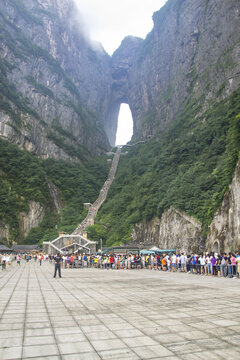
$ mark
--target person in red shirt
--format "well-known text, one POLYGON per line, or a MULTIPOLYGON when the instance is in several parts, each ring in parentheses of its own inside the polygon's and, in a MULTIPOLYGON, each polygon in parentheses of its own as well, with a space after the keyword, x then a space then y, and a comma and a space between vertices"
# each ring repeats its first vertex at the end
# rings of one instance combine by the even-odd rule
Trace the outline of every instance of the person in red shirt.
POLYGON ((73 268, 73 263, 74 257, 72 254, 70 257, 70 267, 73 268))
POLYGON ((110 266, 112 269, 113 265, 113 261, 114 261, 113 255, 110 255, 110 259, 109 257, 110 262, 110 266))

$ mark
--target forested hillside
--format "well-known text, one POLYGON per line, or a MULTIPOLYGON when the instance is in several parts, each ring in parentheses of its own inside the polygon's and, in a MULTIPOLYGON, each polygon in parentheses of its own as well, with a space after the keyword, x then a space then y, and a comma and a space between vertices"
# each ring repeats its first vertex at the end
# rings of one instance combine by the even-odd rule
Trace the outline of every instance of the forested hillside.
MULTIPOLYGON (((86 214, 82 207, 84 202, 93 202, 97 196, 100 189, 107 176, 108 168, 105 156, 101 157, 97 157, 86 163, 72 163, 61 160, 57 161, 52 159, 42 160, 31 154, 25 150, 21 150, 15 145, 11 144, 4 140, 0 140, 0 167, 1 171, 0 175, 0 223, 9 224, 10 228, 10 237, 9 242, 14 241, 22 242, 23 240, 20 235, 21 230, 20 223, 20 212, 28 213, 29 209, 28 202, 33 201, 40 203, 44 208, 46 213, 44 218, 39 227, 33 228, 24 240, 25 243, 36 243, 45 239, 52 240, 57 236, 59 231, 71 232, 84 217, 86 214), (53 200, 49 192, 48 182, 52 182, 58 188, 58 196, 63 208, 59 215, 54 207, 53 200)), ((8 239, 1 239, 5 242, 8 239)))
POLYGON ((162 213, 171 206, 182 210, 200 220, 203 225, 203 236, 207 233, 209 225, 213 218, 214 213, 221 204, 224 194, 232 180, 240 150, 240 90, 233 93, 229 98, 212 104, 208 111, 202 111, 201 106, 191 101, 187 102, 184 109, 165 133, 157 134, 150 140, 144 144, 123 148, 129 153, 121 158, 115 182, 113 184, 107 200, 99 214, 98 221, 110 230, 105 240, 108 245, 131 241, 132 228, 138 222, 151 219, 155 216, 161 217, 162 213))

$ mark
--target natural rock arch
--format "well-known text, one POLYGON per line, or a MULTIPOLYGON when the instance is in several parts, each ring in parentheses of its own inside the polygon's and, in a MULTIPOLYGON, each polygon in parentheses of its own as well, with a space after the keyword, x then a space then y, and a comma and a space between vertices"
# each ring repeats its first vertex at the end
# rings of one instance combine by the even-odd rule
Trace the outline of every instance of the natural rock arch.
POLYGON ((110 143, 113 147, 115 144, 116 136, 120 107, 122 103, 128 104, 132 113, 133 121, 133 134, 135 131, 135 114, 133 110, 133 101, 130 95, 131 91, 131 87, 129 81, 129 71, 131 67, 135 61, 136 53, 137 49, 143 40, 132 36, 129 36, 123 40, 121 45, 115 52, 112 56, 111 61, 111 96, 109 102, 109 106, 107 114, 104 123, 104 127, 110 143))
POLYGON ((133 119, 132 115, 131 110, 128 104, 124 103, 121 103, 120 108, 118 119, 118 123, 116 137, 116 146, 125 145, 131 140, 133 133, 133 119))

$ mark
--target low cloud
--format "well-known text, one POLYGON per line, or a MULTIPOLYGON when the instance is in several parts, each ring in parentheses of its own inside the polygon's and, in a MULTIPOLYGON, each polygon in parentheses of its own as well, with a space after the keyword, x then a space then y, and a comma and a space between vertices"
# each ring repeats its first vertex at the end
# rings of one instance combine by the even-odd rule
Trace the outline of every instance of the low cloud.
POLYGON ((93 0, 74 0, 79 10, 79 14, 85 35, 89 40, 101 42, 106 50, 109 54, 113 53, 120 44, 124 37, 131 35, 144 38, 151 30, 153 26, 152 18, 153 12, 158 10, 165 4, 166 0, 151 0, 139 2, 139 0, 122 0, 116 3, 114 0, 103 0, 99 1, 93 0))

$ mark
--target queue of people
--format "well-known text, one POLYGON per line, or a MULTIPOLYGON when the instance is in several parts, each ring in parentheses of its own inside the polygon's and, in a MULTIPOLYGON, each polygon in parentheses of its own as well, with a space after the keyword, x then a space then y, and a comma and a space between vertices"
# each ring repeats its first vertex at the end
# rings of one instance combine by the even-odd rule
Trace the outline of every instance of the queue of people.
MULTIPOLYGON (((184 253, 180 254, 166 254, 162 255, 155 253, 157 254, 141 255, 137 254, 121 255, 112 254, 106 255, 102 255, 98 254, 94 255, 80 254, 81 255, 71 254, 61 256, 61 266, 64 268, 73 269, 93 267, 106 270, 113 269, 119 270, 124 269, 128 270, 133 269, 145 269, 178 272, 184 272, 208 276, 239 277, 240 271, 240 258, 239 253, 233 254, 219 254, 213 253, 184 255, 184 253)), ((48 258, 51 263, 55 258, 50 254, 48 258)))
POLYGON ((218 276, 236 278, 240 276, 240 257, 239 253, 218 254, 214 253, 197 254, 185 255, 184 253, 178 254, 157 254, 159 253, 145 255, 135 254, 122 255, 118 254, 108 254, 104 255, 98 254, 66 254, 62 255, 34 254, 12 254, 0 253, 0 265, 4 271, 11 265, 13 260, 16 260, 18 266, 20 266, 22 261, 29 262, 38 262, 41 267, 43 261, 48 261, 55 264, 55 270, 61 278, 61 268, 70 269, 89 268, 91 267, 108 270, 112 269, 119 270, 123 269, 127 270, 134 269, 140 269, 159 270, 167 272, 182 272, 210 276, 218 276))

